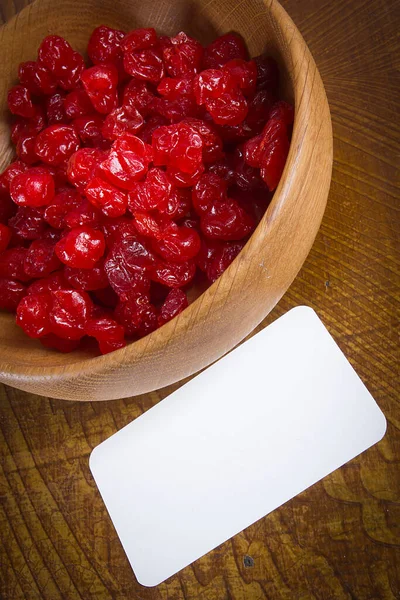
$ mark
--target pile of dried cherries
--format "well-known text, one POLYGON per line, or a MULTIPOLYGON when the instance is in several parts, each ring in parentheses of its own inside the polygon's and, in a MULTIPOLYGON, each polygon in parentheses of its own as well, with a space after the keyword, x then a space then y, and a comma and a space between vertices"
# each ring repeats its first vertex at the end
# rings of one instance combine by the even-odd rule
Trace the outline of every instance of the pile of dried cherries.
POLYGON ((0 309, 15 312, 17 323, 29 337, 38 338, 43 345, 64 352, 75 350, 86 336, 96 339, 102 354, 124 347, 126 340, 143 337, 176 316, 188 305, 188 292, 215 281, 243 248, 266 209, 281 176, 288 153, 293 120, 293 107, 278 97, 279 73, 276 60, 263 54, 250 61, 243 39, 233 32, 220 37, 205 47, 182 31, 174 37, 158 36, 153 28, 139 29, 127 33, 101 25, 93 31, 86 50, 91 65, 61 37, 51 34, 40 44, 37 60, 21 63, 18 70, 19 83, 9 90, 8 105, 13 117, 10 136, 16 147, 16 158, 0 176, 0 309))

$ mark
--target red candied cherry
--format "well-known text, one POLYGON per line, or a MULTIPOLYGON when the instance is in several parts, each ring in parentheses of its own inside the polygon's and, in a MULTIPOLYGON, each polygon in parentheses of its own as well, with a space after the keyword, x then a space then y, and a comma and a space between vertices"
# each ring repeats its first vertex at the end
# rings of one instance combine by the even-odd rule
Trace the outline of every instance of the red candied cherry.
POLYGON ((193 88, 196 101, 199 105, 204 105, 209 99, 217 98, 225 92, 231 93, 237 86, 234 79, 228 70, 212 69, 201 71, 197 76, 194 77, 193 88))
POLYGON ((130 294, 128 298, 120 302, 115 309, 115 318, 123 327, 127 336, 138 335, 138 331, 142 324, 149 318, 149 314, 153 313, 154 317, 154 330, 157 326, 157 317, 155 309, 150 303, 148 294, 140 293, 133 294, 130 294))
POLYGON ((67 233, 56 245, 55 250, 57 257, 66 265, 77 268, 89 269, 93 267, 99 259, 103 256, 105 248, 105 242, 103 233, 88 226, 83 226, 75 228, 67 233))
POLYGON ((216 98, 211 99, 207 101, 206 106, 215 123, 223 125, 236 125, 242 122, 246 118, 248 111, 248 105, 241 91, 237 89, 230 92, 225 92, 216 98))
POLYGON ((109 147, 109 142, 103 138, 102 129, 104 122, 104 118, 98 114, 90 114, 90 115, 79 117, 73 121, 73 125, 79 136, 83 144, 90 147, 95 147, 104 148, 109 147))
POLYGON ((207 266, 206 271, 208 279, 212 282, 219 278, 232 262, 243 248, 245 243, 242 241, 237 242, 225 242, 218 248, 210 262, 207 266))
POLYGON ((157 48, 149 48, 134 52, 125 52, 124 55, 123 63, 125 71, 130 75, 140 80, 147 81, 154 83, 158 83, 164 76, 164 62, 160 50, 157 48))
POLYGON ((53 241, 46 239, 40 239, 32 242, 28 250, 24 263, 24 269, 26 274, 31 278, 47 277, 51 272, 56 270, 60 266, 60 262, 54 252, 55 245, 53 241))
POLYGON ((29 280, 29 279, 24 270, 24 263, 28 250, 22 247, 14 247, 6 250, 0 254, 0 277, 3 278, 15 279, 22 282, 29 280))
POLYGON ((101 317, 99 318, 93 318, 88 321, 85 326, 85 334, 94 337, 98 341, 123 341, 124 337, 124 327, 109 317, 101 317))
POLYGON ((8 106, 10 110, 13 114, 28 118, 35 116, 35 108, 33 104, 31 99, 29 90, 21 85, 16 85, 9 90, 8 95, 8 106))
POLYGON ((203 143, 203 159, 204 163, 213 163, 223 157, 223 147, 221 138, 213 128, 211 124, 200 119, 192 118, 186 118, 181 122, 188 124, 201 136, 203 143))
POLYGON ((269 116, 273 105, 274 99, 273 95, 267 90, 260 90, 249 100, 248 105, 249 107, 248 114, 245 121, 246 126, 250 129, 251 135, 260 133, 266 122, 270 118, 269 116))
POLYGON ((82 55, 78 52, 74 51, 70 57, 65 73, 61 76, 57 77, 57 81, 60 87, 65 90, 70 90, 76 88, 79 84, 81 75, 85 68, 85 64, 82 55))
POLYGON ((115 141, 109 154, 105 161, 101 165, 101 169, 104 176, 113 184, 120 188, 128 190, 132 189, 135 183, 143 178, 147 172, 149 163, 152 161, 153 157, 152 147, 145 143, 139 138, 131 134, 125 133, 115 141))
POLYGON ((190 211, 192 202, 191 201, 191 190, 188 188, 173 188, 166 207, 162 212, 164 214, 171 219, 178 220, 186 216, 189 211, 190 211))
POLYGON ((166 298, 161 308, 160 312, 158 316, 158 325, 161 326, 169 321, 175 317, 183 311, 188 305, 188 300, 186 294, 180 289, 171 289, 166 298))
POLYGON ((171 288, 180 288, 190 283, 194 278, 196 271, 195 261, 191 260, 181 263, 174 263, 158 260, 156 267, 151 276, 152 280, 171 288))
POLYGON ((276 119, 281 121, 285 124, 287 128, 294 123, 294 109, 292 105, 284 101, 277 101, 273 106, 269 115, 269 119, 276 119))
POLYGON ((186 173, 177 168, 171 167, 167 167, 167 175, 170 180, 172 184, 179 188, 186 188, 195 185, 198 180, 205 169, 203 164, 200 164, 197 170, 191 173, 186 173))
POLYGON ((119 295, 121 299, 126 299, 129 294, 133 292, 143 294, 148 293, 150 286, 150 281, 148 275, 155 263, 154 256, 143 244, 136 240, 125 239, 115 244, 105 260, 104 267, 110 284, 114 291, 119 295))
POLYGON ((29 61, 19 64, 18 74, 21 85, 27 88, 33 95, 47 95, 51 94, 55 91, 57 84, 54 78, 48 69, 44 66, 34 61, 29 61))
POLYGON ((148 212, 140 211, 134 211, 134 221, 137 231, 143 236, 157 239, 161 239, 167 229, 174 226, 170 219, 162 215, 153 215, 148 212))
POLYGON ((51 305, 51 296, 47 293, 41 293, 43 294, 29 295, 21 299, 16 311, 17 315, 16 320, 17 325, 19 325, 29 337, 35 338, 39 338, 51 332, 51 326, 49 318, 49 313, 51 305))
POLYGON ((87 49, 88 55, 93 64, 98 64, 112 62, 121 54, 121 43, 125 36, 125 32, 102 25, 94 29, 89 40, 87 49))
POLYGON ((48 205, 53 200, 55 193, 54 179, 46 170, 40 167, 34 167, 25 172, 18 175, 13 179, 10 188, 10 193, 11 197, 16 204, 20 206, 40 207, 48 205))
POLYGON ((85 189, 85 194, 88 200, 97 208, 101 210, 108 217, 118 217, 123 215, 126 211, 128 201, 126 193, 122 191, 99 176, 91 179, 85 189))
POLYGON ((200 135, 190 123, 179 123, 175 125, 161 127, 153 133, 154 165, 167 165, 189 174, 194 172, 202 165, 202 151, 203 143, 200 135))
POLYGON ((72 89, 77 87, 81 73, 84 69, 84 63, 83 58, 79 53, 74 51, 68 42, 64 38, 54 35, 50 35, 43 39, 38 51, 38 59, 39 63, 44 65, 55 77, 59 85, 64 89, 72 89))
POLYGON ((5 251, 11 239, 12 235, 12 231, 7 225, 0 223, 0 253, 5 251))
POLYGON ((176 146, 178 142, 179 128, 177 123, 173 125, 165 125, 154 130, 152 138, 153 152, 154 156, 153 161, 155 165, 167 165, 169 162, 170 153, 172 148, 176 146))
POLYGON ((108 279, 111 286, 115 293, 117 293, 120 299, 124 301, 125 300, 134 293, 147 294, 150 288, 150 279, 144 270, 139 270, 127 269, 125 265, 115 260, 116 251, 114 249, 110 254, 105 263, 105 267, 108 279))
POLYGON ((223 242, 220 240, 203 237, 201 239, 201 244, 199 252, 196 257, 195 260, 196 265, 205 273, 207 273, 207 270, 215 257, 222 248, 224 243, 229 243, 227 242, 223 242))
POLYGON ((93 107, 88 95, 84 89, 75 89, 65 96, 63 104, 64 111, 66 116, 70 119, 77 119, 78 117, 85 116, 93 112, 93 107))
POLYGON ((67 289, 68 285, 66 281, 62 272, 58 271, 53 273, 47 277, 39 279, 30 284, 27 290, 27 295, 33 294, 33 295, 41 293, 49 293, 49 292, 61 289, 67 289))
POLYGON ((289 141, 287 135, 287 127, 283 121, 275 119, 270 119, 263 131, 262 138, 259 149, 260 157, 261 176, 267 185, 269 190, 272 191, 276 188, 280 180, 286 161, 289 150, 289 141))
POLYGON ((149 89, 147 83, 133 78, 126 86, 123 93, 123 106, 128 112, 133 109, 138 110, 145 117, 149 112, 151 104, 155 96, 149 89))
POLYGON ((24 285, 18 281, 12 279, 4 278, 0 278, 0 310, 4 310, 8 311, 13 312, 15 311, 19 303, 26 293, 26 289, 24 285))
POLYGON ((92 308, 92 301, 86 292, 75 290, 69 290, 62 289, 51 292, 51 297, 52 303, 49 315, 49 319, 52 333, 62 338, 73 340, 77 340, 83 337, 85 325, 91 316, 92 308))
POLYGON ((248 55, 245 43, 240 35, 233 33, 228 33, 217 38, 205 48, 203 59, 203 69, 218 69, 224 66, 229 61, 233 59, 239 58, 243 60, 247 60, 248 55))
POLYGON ((68 162, 67 173, 68 180, 82 193, 89 182, 95 175, 96 168, 107 156, 105 152, 97 148, 81 148, 70 157, 68 162))
POLYGON ((223 201, 226 197, 227 189, 227 182, 216 174, 208 172, 202 175, 194 187, 193 186, 192 197, 193 206, 196 212, 200 216, 209 212, 214 204, 217 202, 223 201))
POLYGON ((68 42, 62 37, 54 35, 49 35, 43 39, 39 47, 38 56, 39 63, 45 65, 55 76, 63 76, 67 67, 69 61, 74 51, 68 42))
POLYGON ((202 215, 200 223, 202 233, 206 236, 215 239, 228 240, 239 240, 247 236, 254 228, 255 224, 253 218, 243 210, 235 200, 228 199, 224 201, 215 203, 208 213, 202 215))
POLYGON ((77 133, 73 127, 65 125, 51 125, 39 133, 36 139, 35 150, 38 157, 45 163, 56 166, 61 164, 64 160, 69 158, 75 152, 80 148, 80 142, 77 133))
POLYGON ((170 38, 170 45, 163 49, 163 56, 166 69, 169 75, 173 77, 180 77, 188 73, 194 73, 199 70, 203 56, 203 48, 198 41, 190 37, 185 32, 180 32, 174 37, 170 38))
POLYGON ((234 82, 242 91, 245 96, 248 96, 254 93, 256 89, 257 77, 257 67, 255 61, 252 60, 248 61, 238 58, 229 61, 223 66, 223 71, 228 72, 234 82))
POLYGON ((89 68, 84 71, 81 76, 81 80, 93 106, 96 111, 102 114, 109 114, 117 105, 118 99, 117 94, 118 76, 118 72, 116 68, 112 63, 105 65, 97 65, 89 68))
POLYGON ((279 84, 279 68, 276 61, 271 57, 264 54, 254 57, 254 62, 256 63, 257 71, 257 90, 268 90, 273 93, 277 92, 279 84))
POLYGON ((102 129, 102 133, 105 138, 111 140, 115 140, 123 134, 127 132, 130 133, 135 134, 142 128, 144 121, 142 116, 138 110, 130 108, 128 113, 128 111, 123 107, 114 109, 105 119, 102 129))
POLYGON ((158 44, 157 35, 155 29, 151 28, 139 28, 141 29, 136 29, 128 33, 124 38, 121 45, 123 52, 135 52, 135 51, 153 47, 158 44))
POLYGON ((129 193, 128 198, 128 204, 131 212, 140 211, 145 211, 158 209, 162 212, 167 209, 169 199, 172 191, 172 187, 164 171, 159 168, 155 167, 148 171, 146 179, 144 182, 137 183, 129 193))
POLYGON ((55 349, 60 352, 64 353, 68 353, 76 350, 79 346, 80 340, 73 340, 63 339, 51 333, 40 338, 40 342, 44 347, 48 348, 55 349))
POLYGON ((92 291, 106 288, 108 285, 108 279, 104 269, 104 263, 100 261, 91 269, 83 269, 70 267, 66 266, 64 269, 64 276, 69 285, 75 289, 87 291, 92 291))
POLYGON ((180 227, 173 223, 163 234, 161 239, 152 240, 153 248, 164 260, 179 263, 185 262, 195 257, 200 249, 200 237, 196 230, 184 226, 180 227))
MULTIPOLYGON (((152 252, 139 241, 129 237, 125 237, 116 243, 113 247, 113 258, 118 264, 118 262, 127 269, 133 272, 144 272, 148 273, 152 270, 155 264, 155 258, 152 252)), ((109 277, 111 265, 105 265, 105 269, 109 277)), ((107 262, 111 255, 108 255, 106 262, 107 262)))
POLYGON ((144 337, 153 332, 158 327, 157 318, 158 314, 158 310, 149 302, 147 308, 142 312, 142 316, 140 324, 136 331, 136 335, 140 338, 144 337))
POLYGON ((9 220, 8 224, 12 229, 16 235, 24 240, 32 240, 42 237, 46 229, 46 224, 44 220, 43 209, 39 208, 24 207, 20 206, 15 215, 9 220))
POLYGON ((28 124, 28 120, 24 118, 16 116, 10 128, 10 133, 11 141, 16 145, 21 136, 26 136, 29 132, 28 124))
POLYGON ((16 145, 16 152, 19 159, 28 165, 32 165, 39 160, 36 154, 35 150, 36 140, 36 135, 22 135, 20 136, 16 145))
POLYGON ((65 111, 64 102, 65 97, 64 93, 57 92, 46 98, 46 102, 45 104, 47 121, 48 125, 51 125, 63 123, 64 124, 68 122, 68 119, 65 111))
POLYGON ((179 99, 183 96, 194 96, 193 87, 194 77, 193 73, 188 73, 183 76, 175 78, 169 77, 164 77, 158 85, 157 88, 157 92, 169 100, 174 101, 179 99))
POLYGON ((261 134, 246 141, 243 147, 244 158, 246 163, 252 167, 256 168, 260 168, 260 162, 261 158, 260 154, 260 144, 263 139, 263 135, 261 134))
POLYGON ((102 213, 91 204, 87 199, 83 199, 79 205, 68 212, 65 217, 65 223, 68 228, 72 229, 83 226, 87 226, 100 227, 101 221, 102 213))

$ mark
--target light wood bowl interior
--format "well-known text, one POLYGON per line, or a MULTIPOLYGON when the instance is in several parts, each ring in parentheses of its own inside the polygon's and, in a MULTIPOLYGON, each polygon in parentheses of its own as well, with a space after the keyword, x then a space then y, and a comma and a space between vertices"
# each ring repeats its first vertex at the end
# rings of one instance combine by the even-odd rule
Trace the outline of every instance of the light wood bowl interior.
POLYGON ((30 339, 16 326, 12 315, 0 313, 0 381, 23 390, 51 397, 83 401, 112 399, 131 396, 160 388, 193 374, 219 358, 249 334, 272 309, 291 284, 308 254, 322 219, 330 184, 332 161, 332 136, 329 110, 321 79, 306 44, 288 15, 276 1, 249 0, 245 2, 230 0, 166 0, 158 2, 151 0, 59 0, 37 0, 0 29, 1 64, 0 72, 0 170, 4 169, 14 155, 9 136, 9 117, 6 105, 7 90, 16 80, 18 63, 35 59, 40 40, 48 34, 61 34, 77 49, 84 52, 92 28, 102 23, 126 30, 150 25, 168 36, 183 29, 205 43, 233 29, 243 35, 252 57, 266 50, 279 60, 282 70, 282 95, 295 103, 295 122, 290 152, 282 179, 267 212, 244 249, 223 275, 179 316, 148 336, 106 356, 94 356, 88 351, 78 351, 66 355, 44 349, 39 342, 30 339))

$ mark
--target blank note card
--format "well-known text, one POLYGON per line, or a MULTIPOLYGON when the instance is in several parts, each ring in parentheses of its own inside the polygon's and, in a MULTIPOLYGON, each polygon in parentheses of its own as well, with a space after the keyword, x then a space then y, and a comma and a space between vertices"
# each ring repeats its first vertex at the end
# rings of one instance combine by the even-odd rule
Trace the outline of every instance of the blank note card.
POLYGON ((289 312, 94 449, 90 458, 90 468, 137 579, 144 586, 155 586, 281 505, 383 438, 386 427, 385 417, 314 311, 306 307, 298 307, 289 312))

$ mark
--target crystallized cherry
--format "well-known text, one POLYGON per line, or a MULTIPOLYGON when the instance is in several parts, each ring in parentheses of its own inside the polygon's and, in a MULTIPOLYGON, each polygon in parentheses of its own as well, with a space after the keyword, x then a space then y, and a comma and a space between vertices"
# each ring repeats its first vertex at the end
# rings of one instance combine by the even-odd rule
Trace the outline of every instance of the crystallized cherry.
POLYGON ((37 167, 24 172, 16 176, 12 181, 10 187, 10 192, 12 200, 18 205, 23 206, 38 207, 48 205, 53 200, 55 192, 54 180, 50 173, 41 167, 37 167))
POLYGON ((118 99, 117 94, 118 76, 118 72, 115 66, 110 63, 105 65, 97 65, 85 70, 81 76, 81 80, 84 86, 86 92, 95 110, 102 114, 108 114, 116 107, 118 99))
POLYGON ((164 324, 169 321, 176 316, 185 309, 188 305, 188 301, 186 295, 182 290, 178 289, 172 289, 168 294, 161 308, 160 313, 158 317, 158 325, 160 326, 164 324))
POLYGON ((93 31, 88 43, 87 53, 93 64, 98 64, 112 62, 121 54, 121 43, 125 36, 125 32, 102 25, 98 27, 93 31))
POLYGON ((47 164, 56 166, 61 164, 64 160, 69 158, 75 152, 79 149, 80 145, 79 137, 73 127, 66 125, 51 125, 39 133, 36 139, 35 148, 35 152, 40 159, 47 164))
POLYGON ((39 338, 51 332, 51 326, 49 318, 49 313, 51 305, 51 298, 49 293, 43 293, 39 294, 25 296, 20 302, 16 310, 17 314, 16 322, 31 338, 39 338))
POLYGON ((11 136, 18 158, 0 174, 0 310, 15 311, 18 325, 31 337, 38 338, 44 347, 68 353, 79 347, 81 338, 90 336, 103 354, 125 347, 127 338, 139 339, 171 320, 188 306, 188 286, 215 282, 238 255, 263 215, 282 174, 289 149, 294 117, 293 107, 279 98, 279 70, 275 59, 262 54, 250 61, 243 38, 233 32, 220 36, 206 47, 182 31, 171 37, 158 35, 154 28, 141 28, 126 32, 102 24, 91 33, 87 49, 90 64, 60 35, 48 35, 40 44, 37 60, 21 63, 18 70, 19 82, 9 90, 8 105, 12 115, 11 136))
POLYGON ((69 266, 79 268, 88 269, 92 268, 103 255, 105 248, 105 243, 103 233, 88 226, 82 226, 73 229, 69 232, 56 244, 55 251, 60 261, 69 266))
POLYGON ((82 291, 67 289, 61 289, 50 292, 51 300, 51 306, 49 314, 50 331, 59 337, 69 340, 77 340, 83 337, 85 333, 84 328, 91 315, 93 305, 91 300, 87 293, 82 291))

